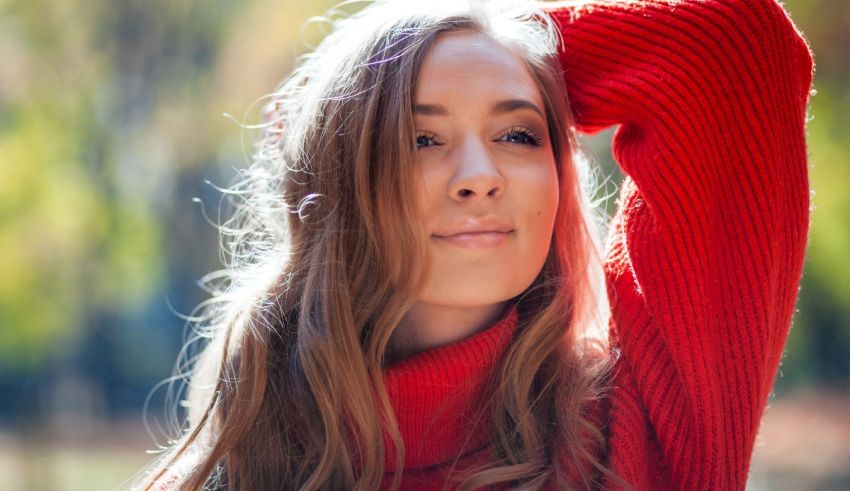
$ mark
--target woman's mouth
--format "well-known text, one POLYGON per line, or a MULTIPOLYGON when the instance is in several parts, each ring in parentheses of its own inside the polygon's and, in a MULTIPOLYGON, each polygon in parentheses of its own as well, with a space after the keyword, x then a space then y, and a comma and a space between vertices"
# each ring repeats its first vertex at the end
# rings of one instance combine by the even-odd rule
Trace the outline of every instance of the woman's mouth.
POLYGON ((493 231, 461 233, 448 236, 442 236, 434 235, 433 237, 438 240, 458 247, 473 249, 480 249, 495 248, 504 244, 513 233, 513 230, 506 232, 493 231))

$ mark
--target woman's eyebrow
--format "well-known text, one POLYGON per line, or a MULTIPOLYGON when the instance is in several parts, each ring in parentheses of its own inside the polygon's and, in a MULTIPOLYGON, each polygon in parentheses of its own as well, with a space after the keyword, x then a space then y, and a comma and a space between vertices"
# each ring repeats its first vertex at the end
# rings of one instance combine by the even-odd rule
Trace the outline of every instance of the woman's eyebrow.
POLYGON ((537 105, 530 101, 523 99, 510 99, 501 101, 493 105, 491 112, 493 115, 511 112, 522 109, 529 109, 535 112, 540 116, 545 119, 545 115, 537 105))
POLYGON ((413 111, 415 115, 432 116, 446 116, 450 113, 445 107, 439 104, 415 104, 413 111))
MULTIPOLYGON (((493 104, 490 111, 491 115, 496 115, 511 112, 522 109, 528 109, 533 111, 545 119, 545 115, 537 105, 530 101, 523 99, 510 99, 497 102, 493 104)), ((430 116, 446 116, 451 113, 446 107, 439 104, 415 104, 413 111, 415 115, 430 116)))

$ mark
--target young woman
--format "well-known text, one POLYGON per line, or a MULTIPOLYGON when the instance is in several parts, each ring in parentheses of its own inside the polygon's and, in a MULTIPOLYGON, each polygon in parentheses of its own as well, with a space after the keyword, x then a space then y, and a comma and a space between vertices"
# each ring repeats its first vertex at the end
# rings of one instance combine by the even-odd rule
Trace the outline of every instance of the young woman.
POLYGON ((206 327, 210 341, 194 368, 186 429, 141 485, 146 489, 475 489, 485 487, 528 489, 743 489, 760 420, 789 329, 803 264, 810 215, 805 126, 813 63, 807 44, 776 0, 595 0, 535 5, 498 2, 377 2, 335 24, 335 29, 274 93, 265 130, 246 180, 233 192, 243 198, 228 285, 206 327), (612 151, 626 176, 602 257, 596 253, 598 222, 588 200, 587 167, 577 148, 576 131, 592 133, 617 124, 612 151))

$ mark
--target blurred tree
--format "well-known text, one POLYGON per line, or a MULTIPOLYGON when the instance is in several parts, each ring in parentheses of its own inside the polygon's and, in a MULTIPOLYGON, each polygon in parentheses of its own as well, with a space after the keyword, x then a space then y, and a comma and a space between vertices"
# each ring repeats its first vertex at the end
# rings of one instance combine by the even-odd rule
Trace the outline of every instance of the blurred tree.
POLYGON ((85 327, 87 314, 101 309, 141 309, 161 277, 158 224, 142 202, 117 197, 110 186, 104 157, 108 146, 108 128, 95 118, 95 88, 87 71, 97 64, 96 57, 80 65, 78 51, 86 49, 79 32, 86 24, 74 22, 60 28, 69 35, 61 37, 58 26, 42 20, 38 4, 17 4, 18 35, 23 38, 23 43, 44 54, 33 57, 32 71, 18 74, 21 78, 12 82, 26 85, 12 89, 20 92, 15 99, 0 98, 3 126, 0 141, 0 223, 0 330, 0 373, 33 369, 46 358, 71 347, 76 332, 85 327))

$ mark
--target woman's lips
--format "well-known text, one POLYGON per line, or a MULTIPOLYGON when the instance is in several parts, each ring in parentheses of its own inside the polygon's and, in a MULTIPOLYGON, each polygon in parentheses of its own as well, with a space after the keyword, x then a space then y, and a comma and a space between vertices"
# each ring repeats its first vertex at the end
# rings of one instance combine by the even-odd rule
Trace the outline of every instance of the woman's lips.
POLYGON ((512 230, 508 232, 485 232, 463 233, 447 236, 434 236, 434 238, 452 245, 464 248, 477 249, 493 248, 502 246, 513 232, 512 230))

